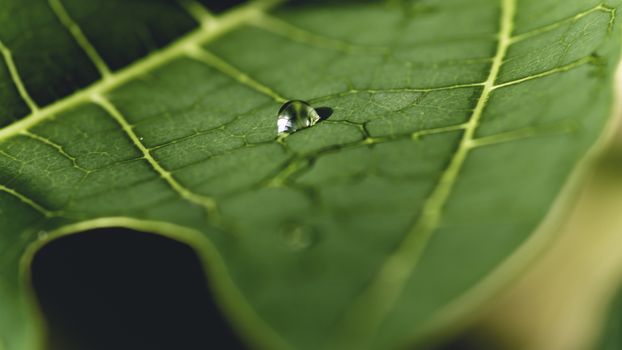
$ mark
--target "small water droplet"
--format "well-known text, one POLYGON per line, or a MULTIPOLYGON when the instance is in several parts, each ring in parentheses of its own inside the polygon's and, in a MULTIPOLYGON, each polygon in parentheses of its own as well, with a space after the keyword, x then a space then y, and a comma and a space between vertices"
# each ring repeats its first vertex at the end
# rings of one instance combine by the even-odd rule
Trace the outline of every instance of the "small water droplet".
POLYGON ((321 119, 316 110, 307 103, 307 102, 299 100, 290 100, 282 105, 278 112, 277 121, 277 132, 280 134, 288 134, 315 125, 321 119))
POLYGON ((39 239, 43 239, 48 236, 48 232, 43 230, 37 232, 37 236, 39 239))
POLYGON ((296 251, 300 251, 308 248, 316 241, 317 237, 317 233, 312 227, 308 226, 295 226, 286 231, 285 235, 286 241, 286 245, 292 250, 296 251))
POLYGON ((139 137, 139 139, 141 142, 144 138, 145 137, 139 137))

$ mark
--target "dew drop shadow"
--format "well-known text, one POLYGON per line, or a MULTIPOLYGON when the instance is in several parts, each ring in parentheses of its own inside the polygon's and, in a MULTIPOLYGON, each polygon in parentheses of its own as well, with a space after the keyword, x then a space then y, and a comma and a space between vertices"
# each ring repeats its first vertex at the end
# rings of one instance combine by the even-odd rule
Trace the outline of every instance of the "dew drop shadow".
POLYGON ((329 107, 317 107, 315 109, 318 114, 320 118, 320 122, 326 120, 332 115, 334 111, 333 108, 329 107))

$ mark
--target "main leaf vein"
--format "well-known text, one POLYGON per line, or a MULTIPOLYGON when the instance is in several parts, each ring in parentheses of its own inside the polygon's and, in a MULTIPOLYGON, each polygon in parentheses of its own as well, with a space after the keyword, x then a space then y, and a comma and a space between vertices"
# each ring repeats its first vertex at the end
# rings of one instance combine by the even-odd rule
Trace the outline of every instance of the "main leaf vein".
POLYGON ((425 202, 421 214, 398 247, 387 259, 369 285, 354 302, 346 314, 341 327, 341 332, 338 342, 363 342, 372 335, 387 317, 403 290, 408 279, 412 274, 429 240, 440 223, 443 209, 472 146, 474 136, 480 120, 494 87, 509 46, 513 30, 516 7, 516 0, 501 0, 501 13, 497 49, 489 73, 475 107, 468 121, 460 143, 449 164, 442 174, 436 186, 432 191, 425 202))
MULTIPOLYGON (((222 16, 215 25, 200 28, 193 31, 163 49, 159 50, 112 74, 109 79, 100 80, 83 89, 76 92, 71 95, 39 109, 30 98, 17 74, 11 74, 23 98, 29 103, 32 113, 0 130, 0 142, 10 138, 60 112, 74 108, 83 103, 88 103, 94 94, 104 94, 116 88, 174 60, 185 55, 189 46, 205 43, 218 37, 224 33, 232 30, 249 21, 256 16, 260 16, 262 12, 278 4, 281 0, 269 0, 265 1, 256 1, 235 9, 222 16)), ((9 50, 0 43, 0 50, 10 68, 14 66, 9 50)))

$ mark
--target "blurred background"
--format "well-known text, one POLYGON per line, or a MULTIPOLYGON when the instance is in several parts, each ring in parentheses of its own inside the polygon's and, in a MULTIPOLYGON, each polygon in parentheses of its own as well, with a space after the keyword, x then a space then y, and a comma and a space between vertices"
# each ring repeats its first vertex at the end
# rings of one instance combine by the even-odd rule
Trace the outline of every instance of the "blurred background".
MULTIPOLYGON (((449 340, 443 349, 561 350, 609 350, 622 349, 622 113, 619 105, 609 138, 605 144, 605 152, 596 159, 594 169, 588 174, 577 195, 577 200, 557 235, 540 257, 530 265, 522 276, 475 315, 476 322, 455 339, 449 340)), ((618 70, 618 104, 622 99, 622 73, 618 70)))

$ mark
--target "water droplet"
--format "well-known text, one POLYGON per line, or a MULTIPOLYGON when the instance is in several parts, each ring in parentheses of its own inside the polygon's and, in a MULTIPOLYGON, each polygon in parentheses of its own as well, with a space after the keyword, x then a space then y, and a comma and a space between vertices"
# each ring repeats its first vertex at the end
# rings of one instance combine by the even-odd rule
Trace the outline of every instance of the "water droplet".
POLYGON ((43 230, 39 231, 38 230, 37 235, 38 239, 43 239, 47 237, 48 236, 48 232, 43 230))
POLYGON ((307 103, 307 102, 299 100, 291 100, 282 105, 282 106, 279 110, 277 118, 277 132, 280 134, 288 134, 314 125, 321 119, 316 110, 307 103))
POLYGON ((292 250, 296 251, 300 251, 308 248, 315 242, 317 238, 317 234, 315 230, 311 227, 307 226, 295 226, 286 231, 285 235, 286 241, 286 245, 292 250))

